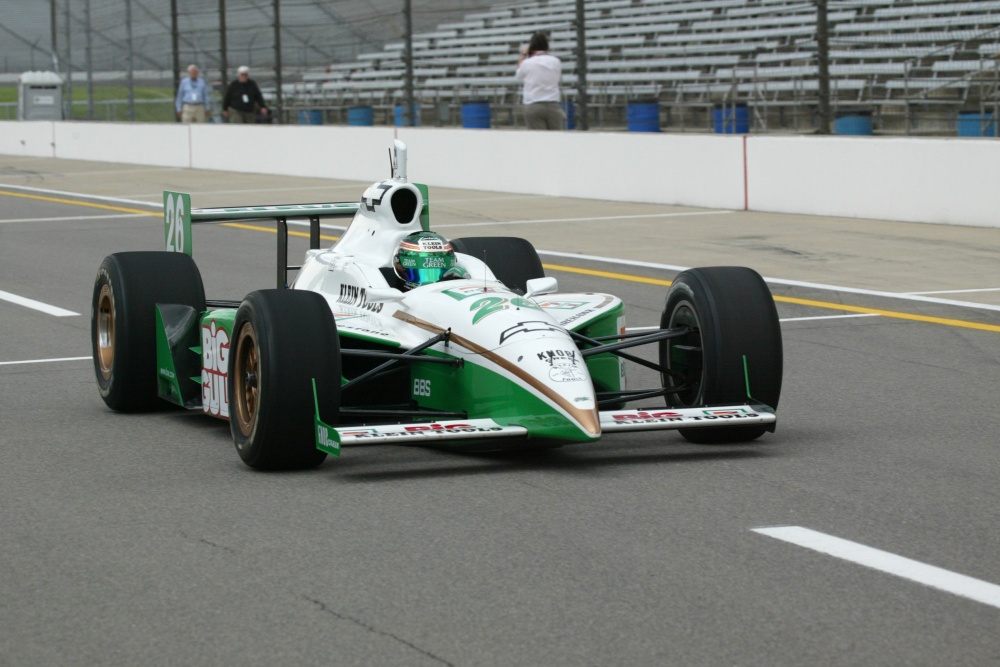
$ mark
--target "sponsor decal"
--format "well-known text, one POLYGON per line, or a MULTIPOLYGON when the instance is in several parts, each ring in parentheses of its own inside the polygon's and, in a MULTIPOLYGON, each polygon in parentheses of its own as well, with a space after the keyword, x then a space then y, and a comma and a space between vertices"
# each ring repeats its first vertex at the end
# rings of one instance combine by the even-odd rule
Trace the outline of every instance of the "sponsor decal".
POLYGON ((537 353, 537 358, 550 365, 549 378, 555 382, 568 382, 583 381, 587 379, 586 374, 578 367, 577 363, 580 358, 577 350, 563 350, 550 350, 537 353))
POLYGON ((331 429, 325 425, 317 423, 317 442, 318 446, 324 447, 334 451, 335 455, 339 455, 340 449, 340 442, 333 438, 330 434, 331 429))
POLYGON ((338 324, 342 321, 356 318, 363 317, 362 315, 355 313, 350 313, 334 311, 333 315, 338 324))
POLYGON ((588 308, 588 309, 575 314, 567 318, 560 321, 561 325, 565 326, 575 321, 585 317, 592 314, 598 310, 594 308, 588 308))
POLYGON ((569 310, 574 310, 587 304, 587 301, 546 301, 538 303, 541 308, 546 309, 569 310))
POLYGON ((486 433, 503 431, 502 426, 481 427, 470 424, 450 424, 430 423, 402 427, 404 430, 389 430, 383 431, 376 429, 371 429, 363 431, 341 431, 342 436, 350 436, 357 439, 373 439, 391 437, 418 437, 433 436, 443 433, 486 433))
POLYGON ((612 414, 612 418, 616 423, 631 424, 666 423, 686 421, 704 421, 732 419, 745 419, 759 416, 756 412, 742 409, 735 410, 703 410, 703 415, 685 415, 681 413, 672 411, 659 411, 655 412, 639 411, 612 414))
POLYGON ((367 298, 367 292, 365 288, 354 285, 341 284, 337 302, 363 309, 374 313, 378 313, 382 311, 384 304, 381 302, 369 302, 367 298))
POLYGON ((368 212, 374 212, 377 206, 381 205, 383 199, 385 195, 393 186, 392 182, 383 181, 373 185, 369 189, 364 192, 361 202, 368 212))
POLYGON ((213 320, 210 325, 202 327, 202 367, 203 411, 216 416, 228 418, 229 414, 227 381, 230 344, 229 336, 224 328, 218 328, 213 320))
POLYGON ((522 308, 540 310, 538 306, 529 300, 518 297, 508 299, 504 297, 493 296, 479 299, 472 303, 469 310, 475 313, 472 321, 473 325, 477 324, 481 320, 495 313, 512 308, 522 308))
POLYGON ((163 377, 171 379, 175 379, 176 377, 175 373, 166 368, 161 367, 159 370, 159 374, 163 377))
POLYGON ((500 334, 499 343, 501 346, 507 340, 516 335, 523 333, 528 333, 546 331, 560 332, 562 329, 550 322, 534 320, 530 321, 520 322, 516 325, 505 330, 500 334))
POLYGON ((506 288, 502 290, 494 287, 486 286, 464 286, 466 287, 453 288, 442 290, 442 293, 458 301, 461 301, 467 298, 483 294, 494 293, 502 291, 507 292, 506 288))
POLYGON ((427 379, 415 378, 413 381, 413 395, 418 396, 431 397, 431 380, 427 379))

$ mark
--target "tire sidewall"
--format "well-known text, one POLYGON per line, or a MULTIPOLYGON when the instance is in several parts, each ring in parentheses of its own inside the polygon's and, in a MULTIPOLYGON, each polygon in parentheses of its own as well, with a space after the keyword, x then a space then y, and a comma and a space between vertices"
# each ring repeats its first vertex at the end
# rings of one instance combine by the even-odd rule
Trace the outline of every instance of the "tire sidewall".
POLYGON ((321 464, 327 455, 315 448, 314 409, 311 379, 315 377, 319 399, 325 408, 321 416, 326 423, 336 423, 336 409, 339 404, 340 369, 339 342, 334 318, 327 302, 321 295, 307 291, 280 289, 258 291, 248 294, 237 311, 233 328, 234 348, 231 352, 227 388, 230 399, 230 425, 234 444, 242 460, 252 468, 264 470, 311 468, 321 464), (249 434, 244 435, 239 425, 237 400, 241 386, 234 366, 243 353, 243 346, 250 343, 239 334, 246 323, 253 327, 258 353, 259 370, 257 404, 249 434))
POLYGON ((165 251, 137 251, 111 254, 103 260, 95 279, 92 299, 91 338, 94 369, 100 395, 108 407, 118 411, 147 411, 171 404, 159 400, 157 389, 156 358, 156 303, 187 305, 199 312, 205 311, 204 289, 199 270, 189 256, 165 251), (98 354, 98 312, 101 289, 106 286, 110 291, 114 331, 113 354, 109 379, 102 376, 98 354))

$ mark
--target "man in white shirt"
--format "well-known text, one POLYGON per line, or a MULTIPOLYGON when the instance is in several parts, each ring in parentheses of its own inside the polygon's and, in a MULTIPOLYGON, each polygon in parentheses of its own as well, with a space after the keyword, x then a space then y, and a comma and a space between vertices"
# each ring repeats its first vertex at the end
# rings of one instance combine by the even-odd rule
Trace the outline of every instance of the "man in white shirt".
POLYGON ((521 53, 516 72, 516 79, 524 83, 522 100, 524 105, 525 120, 529 129, 562 130, 564 117, 560 104, 561 60, 548 53, 548 38, 543 32, 536 32, 532 37, 527 48, 521 53))

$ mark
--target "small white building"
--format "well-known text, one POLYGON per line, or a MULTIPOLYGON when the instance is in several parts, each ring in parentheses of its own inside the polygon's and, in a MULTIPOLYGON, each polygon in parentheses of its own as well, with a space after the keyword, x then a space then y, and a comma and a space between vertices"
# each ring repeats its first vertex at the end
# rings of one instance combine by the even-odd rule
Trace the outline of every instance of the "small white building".
POLYGON ((20 74, 19 83, 18 120, 63 120, 63 100, 62 96, 63 80, 57 73, 49 71, 30 71, 20 74))

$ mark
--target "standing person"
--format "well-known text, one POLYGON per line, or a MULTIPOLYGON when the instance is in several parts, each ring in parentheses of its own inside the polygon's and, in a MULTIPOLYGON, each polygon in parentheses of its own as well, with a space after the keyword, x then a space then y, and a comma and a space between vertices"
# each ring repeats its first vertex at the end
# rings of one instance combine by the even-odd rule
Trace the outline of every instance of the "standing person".
POLYGON ((206 81, 199 76, 199 68, 192 63, 188 68, 189 77, 181 81, 176 95, 175 106, 178 118, 185 123, 201 123, 206 122, 211 108, 210 91, 206 81))
POLYGON ((560 107, 560 98, 561 62, 559 58, 548 53, 548 38, 543 32, 536 32, 532 36, 527 48, 522 51, 516 71, 516 79, 523 82, 523 99, 525 120, 529 129, 556 130, 562 129, 564 116, 560 107))
POLYGON ((230 123, 243 124, 255 124, 258 109, 262 116, 266 116, 268 112, 261 92, 255 81, 249 78, 249 70, 247 66, 239 66, 238 71, 238 78, 230 83, 223 99, 222 106, 222 114, 230 123))

